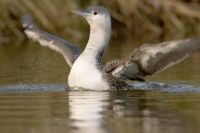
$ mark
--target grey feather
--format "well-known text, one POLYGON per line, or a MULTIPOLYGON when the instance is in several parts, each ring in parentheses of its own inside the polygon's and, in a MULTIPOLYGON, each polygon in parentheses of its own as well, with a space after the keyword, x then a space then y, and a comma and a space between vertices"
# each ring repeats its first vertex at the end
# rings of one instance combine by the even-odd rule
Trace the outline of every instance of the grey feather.
POLYGON ((104 65, 103 70, 104 72, 109 73, 113 71, 117 66, 119 66, 122 61, 120 60, 114 60, 109 62, 108 62, 104 65))
POLYGON ((63 55, 63 56, 70 67, 72 66, 74 62, 77 58, 80 55, 81 51, 79 47, 63 39, 46 32, 41 30, 35 25, 30 16, 23 16, 22 19, 22 25, 25 30, 24 32, 25 32, 28 37, 38 42, 43 46, 49 47, 49 48, 58 52, 63 55))
POLYGON ((158 44, 145 44, 140 47, 132 52, 132 53, 117 66, 113 69, 111 73, 115 77, 119 79, 128 80, 126 79, 133 80, 139 80, 144 78, 145 76, 154 74, 155 73, 159 72, 173 65, 178 63, 183 60, 190 55, 190 54, 200 50, 200 39, 186 39, 188 40, 183 40, 166 42, 158 44))

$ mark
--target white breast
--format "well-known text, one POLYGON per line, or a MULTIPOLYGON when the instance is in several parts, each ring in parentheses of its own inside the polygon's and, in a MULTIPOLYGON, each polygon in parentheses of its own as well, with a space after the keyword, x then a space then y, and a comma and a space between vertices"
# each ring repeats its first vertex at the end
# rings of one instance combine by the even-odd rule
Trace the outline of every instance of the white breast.
POLYGON ((103 76, 101 72, 96 66, 94 62, 89 61, 86 57, 81 55, 75 62, 72 67, 69 75, 68 80, 69 87, 74 89, 81 88, 93 90, 106 90, 110 88, 103 78, 103 76))

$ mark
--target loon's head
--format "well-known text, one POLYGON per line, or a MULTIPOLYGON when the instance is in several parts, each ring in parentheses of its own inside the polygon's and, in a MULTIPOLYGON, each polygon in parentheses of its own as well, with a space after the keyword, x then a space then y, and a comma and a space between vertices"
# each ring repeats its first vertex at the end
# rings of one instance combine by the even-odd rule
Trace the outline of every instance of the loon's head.
POLYGON ((85 18, 91 27, 99 27, 105 29, 107 29, 111 27, 111 21, 109 11, 105 8, 101 6, 90 6, 84 9, 78 10, 73 10, 72 12, 85 18))

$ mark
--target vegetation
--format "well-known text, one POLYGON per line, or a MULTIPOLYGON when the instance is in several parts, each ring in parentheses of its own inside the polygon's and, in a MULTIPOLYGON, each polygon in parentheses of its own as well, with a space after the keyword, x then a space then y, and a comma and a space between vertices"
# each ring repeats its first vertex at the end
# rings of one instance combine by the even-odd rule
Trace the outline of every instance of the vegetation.
POLYGON ((81 32, 80 28, 84 28, 88 25, 80 26, 80 21, 75 15, 71 15, 70 10, 84 7, 90 5, 102 5, 106 6, 110 10, 113 20, 113 33, 116 37, 120 31, 124 35, 130 35, 135 37, 139 36, 152 35, 152 34, 156 36, 162 40, 166 38, 166 36, 172 38, 179 38, 193 34, 193 35, 197 35, 200 31, 200 4, 198 0, 128 0, 124 1, 120 0, 89 0, 81 1, 53 0, 55 1, 47 0, 0 0, 0 43, 4 43, 8 42, 13 39, 19 41, 24 41, 25 37, 23 33, 20 21, 20 17, 25 14, 29 14, 33 16, 33 17, 39 25, 50 32, 55 33, 59 35, 71 37, 73 39, 81 39, 81 32))

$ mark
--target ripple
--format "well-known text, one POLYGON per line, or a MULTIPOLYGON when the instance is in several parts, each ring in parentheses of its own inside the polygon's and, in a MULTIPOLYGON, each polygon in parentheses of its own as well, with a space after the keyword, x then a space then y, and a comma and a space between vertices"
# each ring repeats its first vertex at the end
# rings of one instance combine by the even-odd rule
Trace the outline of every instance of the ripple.
POLYGON ((142 90, 151 90, 164 91, 174 93, 185 93, 200 92, 200 87, 186 84, 179 84, 171 85, 163 83, 156 82, 152 82, 142 83, 136 82, 138 83, 134 83, 133 86, 135 89, 142 90))
POLYGON ((64 84, 21 84, 17 85, 12 85, 4 86, 0 86, 0 92, 31 92, 46 91, 63 91, 68 87, 64 84))
MULTIPOLYGON (((200 87, 198 86, 191 85, 185 84, 173 84, 173 85, 157 82, 147 82, 143 83, 139 82, 137 82, 133 84, 132 85, 134 89, 132 90, 146 90, 159 91, 163 91, 173 93, 193 93, 200 92, 200 87)), ((17 84, 19 85, 14 85, 0 86, 0 92, 42 92, 59 91, 64 91, 68 89, 67 85, 63 84, 17 84)))

